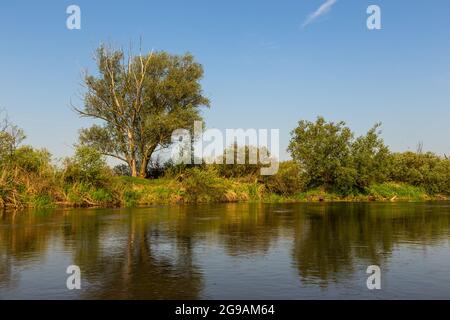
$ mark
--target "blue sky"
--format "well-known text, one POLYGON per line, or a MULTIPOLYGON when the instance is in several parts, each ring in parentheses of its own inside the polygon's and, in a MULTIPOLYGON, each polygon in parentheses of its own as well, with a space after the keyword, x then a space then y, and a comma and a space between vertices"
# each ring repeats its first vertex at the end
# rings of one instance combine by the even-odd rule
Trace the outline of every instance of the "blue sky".
POLYGON ((207 126, 221 128, 280 128, 282 158, 287 158, 286 148, 289 140, 289 133, 300 119, 314 120, 320 114, 331 120, 343 120, 360 135, 376 122, 383 122, 383 138, 393 151, 415 150, 421 140, 425 150, 450 154, 450 2, 446 0, 420 1, 394 0, 338 0, 325 13, 304 27, 305 20, 327 0, 265 1, 79 1, 34 1, 2 0, 0 6, 0 106, 8 111, 11 119, 25 130, 28 136, 27 142, 37 147, 46 147, 57 157, 71 154, 79 128, 88 126, 90 121, 80 118, 70 110, 70 101, 80 104, 79 96, 82 68, 96 72, 92 58, 95 48, 102 42, 127 47, 131 41, 137 45, 142 35, 144 50, 166 50, 172 53, 192 52, 205 69, 204 91, 213 103, 211 109, 203 111, 207 126), (80 5, 82 13, 82 30, 66 29, 66 7, 72 4, 80 5), (378 4, 382 11, 382 30, 369 31, 366 26, 368 4, 378 4))

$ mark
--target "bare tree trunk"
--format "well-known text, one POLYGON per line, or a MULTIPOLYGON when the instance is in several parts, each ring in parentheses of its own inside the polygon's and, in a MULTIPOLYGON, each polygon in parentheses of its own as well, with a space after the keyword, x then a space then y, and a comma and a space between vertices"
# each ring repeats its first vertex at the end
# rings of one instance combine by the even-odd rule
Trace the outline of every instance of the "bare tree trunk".
POLYGON ((142 178, 148 178, 148 165, 153 154, 154 153, 157 146, 155 145, 151 145, 146 148, 144 147, 140 150, 142 150, 142 154, 140 171, 139 176, 142 178))
POLYGON ((138 175, 137 163, 136 159, 135 144, 135 139, 132 130, 128 129, 127 132, 129 146, 129 150, 130 158, 131 158, 130 165, 131 173, 132 177, 137 177, 138 175))
POLYGON ((142 162, 141 160, 141 165, 140 170, 139 177, 143 178, 147 178, 148 176, 147 168, 149 163, 149 157, 143 157, 142 162))
POLYGON ((132 159, 130 164, 131 174, 132 177, 137 177, 138 175, 136 163, 136 160, 134 159, 132 159))

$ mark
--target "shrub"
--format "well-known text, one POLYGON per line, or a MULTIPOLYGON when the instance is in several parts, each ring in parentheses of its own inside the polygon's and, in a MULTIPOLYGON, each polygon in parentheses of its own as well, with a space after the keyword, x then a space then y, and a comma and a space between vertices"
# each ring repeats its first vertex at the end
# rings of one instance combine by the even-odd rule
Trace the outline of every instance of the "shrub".
POLYGON ((114 200, 114 198, 110 191, 102 188, 100 188, 90 192, 91 200, 92 198, 93 202, 101 204, 105 204, 112 203, 114 200))
POLYGON ((137 205, 141 197, 141 195, 138 191, 130 190, 125 190, 123 194, 123 198, 122 202, 124 203, 126 207, 132 207, 137 205))
POLYGON ((261 161, 261 157, 268 157, 269 154, 266 148, 260 148, 253 146, 239 146, 236 144, 227 148, 223 154, 217 158, 216 164, 212 165, 216 168, 219 176, 227 178, 243 178, 252 179, 257 178, 263 165, 261 161), (233 156, 233 164, 226 164, 227 158, 227 153, 233 156))
POLYGON ((219 178, 216 169, 209 167, 207 169, 203 170, 196 168, 189 169, 183 174, 179 178, 184 189, 185 193, 185 200, 188 202, 214 202, 223 200, 227 187, 225 184, 226 180, 219 178))
POLYGON ((286 161, 280 162, 278 171, 275 175, 269 176, 265 176, 263 180, 266 187, 271 193, 275 193, 281 195, 290 195, 298 193, 302 191, 305 187, 304 181, 301 177, 301 173, 299 165, 294 161, 286 161))
POLYGON ((320 187, 324 187, 329 190, 339 188, 347 189, 352 186, 343 185, 344 180, 353 183, 353 177, 349 177, 350 170, 342 169, 351 167, 351 145, 353 137, 353 133, 349 128, 345 126, 345 122, 326 122, 323 117, 318 117, 316 122, 300 121, 297 127, 291 133, 292 137, 288 149, 291 153, 293 159, 298 162, 304 171, 303 176, 309 188, 320 187))
POLYGON ((9 154, 8 159, 3 158, 0 168, 0 205, 18 208, 29 206, 45 207, 49 205, 53 198, 57 200, 58 196, 56 182, 54 173, 54 169, 51 163, 51 157, 48 151, 44 150, 36 150, 28 146, 24 146, 13 150, 12 154, 9 154))
POLYGON ((48 173, 51 169, 51 156, 49 152, 44 149, 40 150, 36 150, 29 146, 24 146, 15 150, 12 157, 15 166, 20 168, 29 173, 48 173))
POLYGON ((415 186, 424 188, 429 194, 444 193, 450 194, 450 160, 448 159, 442 158, 432 153, 421 154, 423 153, 403 152, 405 153, 396 153, 393 155, 393 159, 390 176, 393 181, 403 182, 415 186))
POLYGON ((70 184, 79 183, 94 187, 103 187, 110 181, 111 173, 103 157, 99 152, 92 148, 84 146, 77 147, 75 155, 71 158, 66 158, 64 162, 63 181, 70 184))
POLYGON ((33 200, 33 207, 36 208, 50 208, 54 206, 53 199, 48 195, 37 195, 39 196, 35 196, 33 200))
POLYGON ((398 198, 422 200, 425 196, 425 192, 422 188, 400 183, 394 183, 390 183, 376 184, 372 185, 366 189, 368 195, 373 197, 376 199, 387 199, 398 198))
POLYGON ((384 142, 379 136, 380 132, 377 131, 381 124, 377 124, 370 129, 366 135, 359 137, 353 142, 351 147, 352 157, 352 167, 354 168, 355 180, 355 185, 360 191, 372 184, 385 182, 388 179, 391 162, 391 155, 387 146, 385 146, 384 142))

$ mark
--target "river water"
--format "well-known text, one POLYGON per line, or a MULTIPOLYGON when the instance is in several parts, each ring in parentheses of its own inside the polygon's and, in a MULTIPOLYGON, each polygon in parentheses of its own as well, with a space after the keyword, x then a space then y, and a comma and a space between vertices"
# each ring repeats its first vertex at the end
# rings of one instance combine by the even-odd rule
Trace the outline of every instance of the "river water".
POLYGON ((157 206, 148 208, 44 210, 0 214, 0 299, 419 299, 450 299, 450 202, 426 202, 421 203, 312 203, 306 204, 228 204, 185 206, 157 206), (65 272, 71 264, 80 267, 81 290, 67 290, 66 281, 70 275, 65 272), (381 289, 369 290, 367 286, 367 268, 374 265, 380 268, 381 289))

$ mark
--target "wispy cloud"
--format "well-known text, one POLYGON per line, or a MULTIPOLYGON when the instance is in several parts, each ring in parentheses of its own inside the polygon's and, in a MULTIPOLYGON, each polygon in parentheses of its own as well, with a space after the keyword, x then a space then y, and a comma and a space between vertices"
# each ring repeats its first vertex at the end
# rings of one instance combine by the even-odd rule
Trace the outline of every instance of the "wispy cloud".
POLYGON ((309 15, 304 22, 302 26, 303 27, 305 27, 321 16, 329 12, 334 4, 338 1, 336 0, 326 0, 317 10, 309 15))

